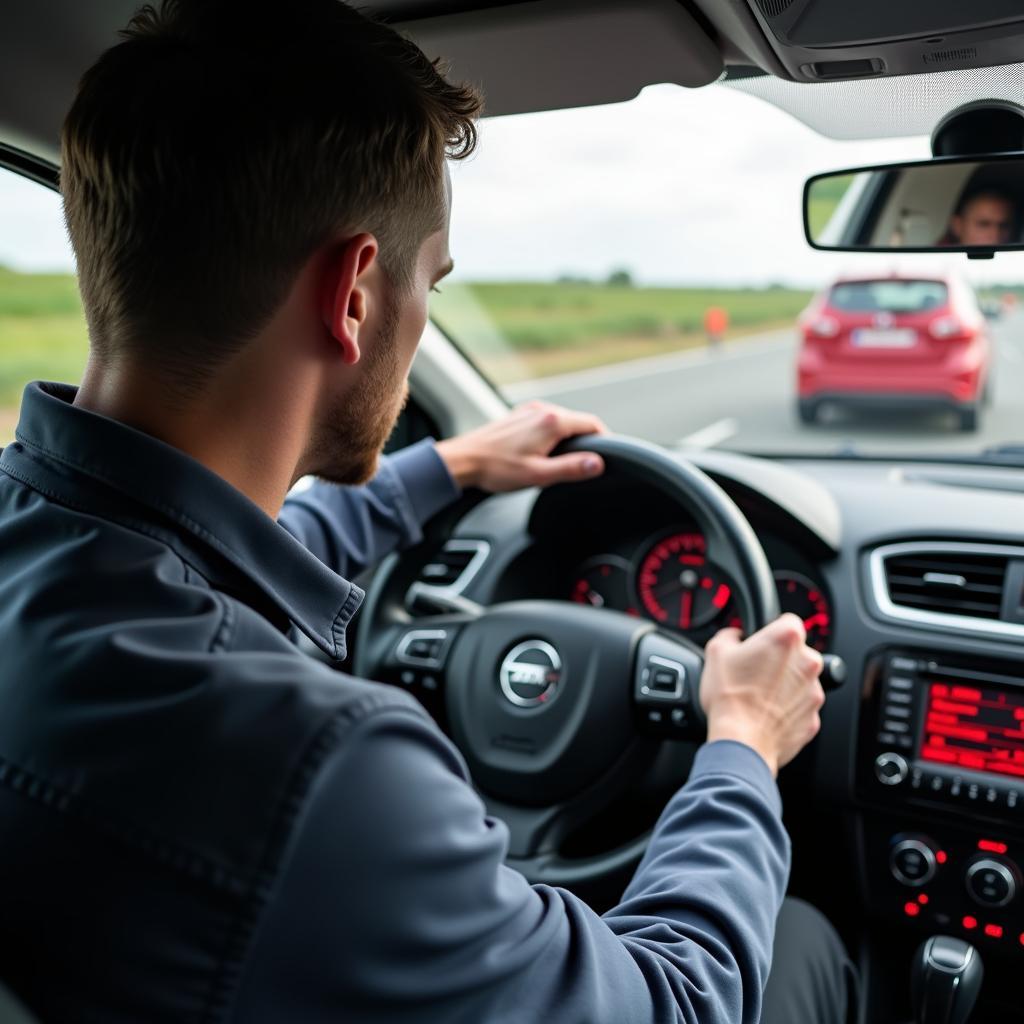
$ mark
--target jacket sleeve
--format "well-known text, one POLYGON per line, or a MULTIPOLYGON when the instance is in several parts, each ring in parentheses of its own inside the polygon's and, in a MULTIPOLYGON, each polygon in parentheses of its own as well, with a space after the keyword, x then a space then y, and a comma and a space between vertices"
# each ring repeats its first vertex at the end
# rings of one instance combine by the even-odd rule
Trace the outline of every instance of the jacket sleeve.
POLYGON ((414 544, 422 538, 422 526, 435 514, 456 499, 461 494, 430 438, 381 459, 379 470, 371 482, 362 487, 348 487, 319 481, 286 499, 278 522, 332 570, 351 579, 392 551, 414 544))
POLYGON ((390 711, 363 722, 324 766, 296 834, 249 964, 239 1019, 269 1021, 287 1009, 289 994, 303 993, 304 1021, 511 1023, 552 1020, 564 1024, 757 1024, 789 863, 789 842, 780 819, 779 794, 763 760, 748 747, 724 740, 701 749, 688 782, 669 802, 654 832, 650 848, 619 905, 601 917, 567 890, 529 883, 503 863, 508 838, 504 824, 489 818, 468 780, 461 756, 434 726, 411 712, 390 711))

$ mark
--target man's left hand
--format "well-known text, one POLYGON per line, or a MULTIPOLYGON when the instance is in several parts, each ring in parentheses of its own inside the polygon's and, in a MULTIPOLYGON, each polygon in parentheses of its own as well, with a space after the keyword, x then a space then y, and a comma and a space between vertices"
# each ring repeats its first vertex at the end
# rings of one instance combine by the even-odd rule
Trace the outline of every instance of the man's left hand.
POLYGON ((599 417, 540 401, 533 401, 517 407, 504 417, 477 429, 438 443, 437 449, 459 487, 478 487, 491 492, 504 492, 531 486, 547 486, 554 483, 589 479, 600 475, 604 468, 603 460, 595 453, 584 452, 550 456, 550 452, 564 439, 578 435, 608 432, 599 417))

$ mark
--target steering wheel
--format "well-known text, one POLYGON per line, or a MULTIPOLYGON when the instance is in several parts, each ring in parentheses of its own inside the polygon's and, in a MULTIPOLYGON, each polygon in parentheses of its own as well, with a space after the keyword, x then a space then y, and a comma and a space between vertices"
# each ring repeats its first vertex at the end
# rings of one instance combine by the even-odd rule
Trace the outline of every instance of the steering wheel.
MULTIPOLYGON (((358 624, 355 670, 362 677, 399 682, 427 672, 437 695, 435 712, 461 751, 490 812, 505 821, 511 833, 508 862, 532 880, 576 888, 596 884, 630 867, 642 854, 648 835, 596 856, 572 859, 561 852, 562 842, 651 770, 658 737, 701 740, 706 728, 697 693, 704 661, 701 649, 675 633, 662 632, 656 624, 620 612, 555 600, 517 600, 484 607, 460 598, 441 603, 438 614, 412 618, 403 604, 417 559, 397 555, 381 564, 358 624)), ((780 610, 772 573, 760 542, 742 513, 724 490, 697 467, 645 442, 611 434, 573 438, 559 450, 594 451, 604 458, 607 472, 652 485, 692 513, 706 537, 708 551, 734 580, 743 621, 750 632, 776 618, 780 610)))

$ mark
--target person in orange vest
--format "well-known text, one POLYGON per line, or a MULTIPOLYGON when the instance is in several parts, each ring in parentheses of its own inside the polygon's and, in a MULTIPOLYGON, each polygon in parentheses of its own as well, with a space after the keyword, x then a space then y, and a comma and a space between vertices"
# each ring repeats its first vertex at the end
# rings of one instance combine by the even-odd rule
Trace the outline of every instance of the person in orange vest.
POLYGON ((729 322, 728 314, 724 308, 713 306, 707 309, 704 316, 704 327, 708 346, 715 349, 720 345, 729 322))

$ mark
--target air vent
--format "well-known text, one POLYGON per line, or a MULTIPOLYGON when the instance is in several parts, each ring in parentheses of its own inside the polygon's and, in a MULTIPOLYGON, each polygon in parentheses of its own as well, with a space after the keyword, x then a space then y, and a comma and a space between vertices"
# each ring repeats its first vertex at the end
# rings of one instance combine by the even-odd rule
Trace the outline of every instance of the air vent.
POLYGON ((875 611, 884 618, 947 631, 973 632, 1017 641, 1024 637, 1024 547, 996 544, 923 541, 892 544, 870 551, 867 561, 875 611))
POLYGON ((923 53, 922 57, 925 64, 934 65, 955 62, 966 62, 977 58, 977 49, 973 47, 963 47, 923 53))
POLYGON ((777 17, 787 10, 793 2, 793 0, 758 0, 761 9, 766 18, 772 18, 777 17))
POLYGON ((890 556, 885 561, 885 578, 890 600, 895 604, 906 608, 993 620, 999 620, 1003 597, 1003 587, 1009 558, 1005 556, 934 551, 890 556))
POLYGON ((450 595, 460 594, 474 577, 489 554, 490 546, 486 541, 455 539, 446 542, 443 548, 421 568, 416 582, 411 586, 405 602, 411 607, 415 601, 417 594, 425 591, 450 595))

